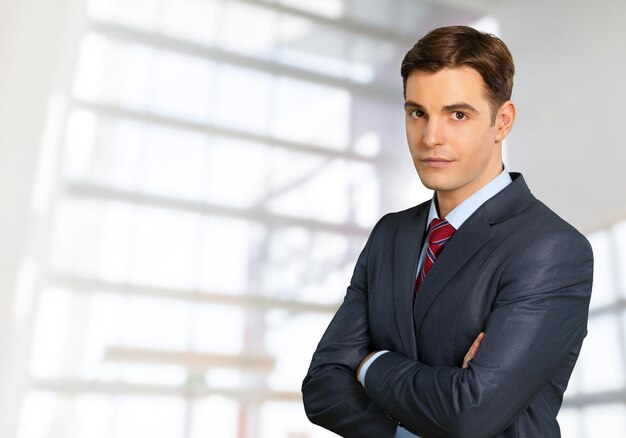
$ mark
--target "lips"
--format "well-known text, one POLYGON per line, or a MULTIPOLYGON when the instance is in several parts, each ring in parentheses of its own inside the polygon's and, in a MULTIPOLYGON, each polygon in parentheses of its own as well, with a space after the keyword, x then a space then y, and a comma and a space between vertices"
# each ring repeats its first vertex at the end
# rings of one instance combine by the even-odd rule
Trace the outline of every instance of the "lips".
POLYGON ((449 166, 453 161, 452 160, 448 160, 441 158, 426 158, 422 160, 422 162, 426 167, 441 168, 449 166))

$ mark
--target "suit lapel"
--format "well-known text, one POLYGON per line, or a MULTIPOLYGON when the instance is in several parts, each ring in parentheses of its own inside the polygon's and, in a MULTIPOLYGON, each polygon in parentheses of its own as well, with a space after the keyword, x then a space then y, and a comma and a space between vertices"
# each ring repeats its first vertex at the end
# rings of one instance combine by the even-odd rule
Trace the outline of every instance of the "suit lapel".
POLYGON ((393 294, 398 326, 402 344, 410 357, 416 357, 416 340, 413 322, 413 301, 416 273, 422 240, 423 241, 430 203, 427 202, 418 207, 416 214, 409 215, 400 226, 396 238, 394 253, 394 287, 393 294))
POLYGON ((436 297, 449 280, 470 258, 480 248, 491 238, 492 234, 488 219, 483 208, 479 208, 475 213, 466 220, 447 243, 423 282, 416 297, 414 307, 414 333, 418 334, 425 314, 436 297))
POLYGON ((426 277, 414 301, 414 290, 419 256, 424 237, 430 202, 428 201, 416 207, 415 213, 409 214, 400 226, 396 237, 394 253, 394 290, 392 291, 402 345, 410 357, 417 358, 417 346, 416 339, 426 312, 437 296, 450 279, 492 236, 491 225, 503 221, 527 208, 534 199, 521 174, 511 172, 512 183, 488 200, 471 215, 449 241, 426 277))

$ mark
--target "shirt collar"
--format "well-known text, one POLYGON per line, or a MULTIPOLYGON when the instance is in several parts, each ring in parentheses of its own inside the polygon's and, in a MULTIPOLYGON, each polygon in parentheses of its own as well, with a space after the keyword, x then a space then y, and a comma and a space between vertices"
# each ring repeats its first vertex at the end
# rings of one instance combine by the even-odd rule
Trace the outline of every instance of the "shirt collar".
MULTIPOLYGON (((503 163, 503 171, 496 177, 452 210, 446 217, 447 221, 457 230, 482 204, 506 187, 512 180, 505 165, 503 163)), ((435 196, 434 194, 430 204, 427 226, 427 231, 432 219, 439 218, 435 204, 435 196)))

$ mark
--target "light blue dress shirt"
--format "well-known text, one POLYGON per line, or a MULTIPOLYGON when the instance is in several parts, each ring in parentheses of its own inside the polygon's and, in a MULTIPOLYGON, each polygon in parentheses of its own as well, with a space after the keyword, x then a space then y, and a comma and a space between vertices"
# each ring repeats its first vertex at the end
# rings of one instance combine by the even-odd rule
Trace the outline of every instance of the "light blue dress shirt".
MULTIPOLYGON (((483 204, 489 199, 498 193, 512 182, 507 168, 503 164, 503 171, 495 178, 452 210, 445 218, 453 227, 457 231, 465 221, 483 204)), ((359 375, 359 381, 364 385, 367 371, 371 364, 379 357, 389 351, 383 350, 373 355, 361 368, 359 375)), ((435 203, 435 195, 430 204, 428 218, 426 224, 426 232, 428 232, 428 227, 432 220, 439 217, 435 203)), ((396 431, 395 438, 414 438, 418 437, 402 427, 398 427, 396 431)), ((424 261, 426 252, 426 245, 424 244, 421 251, 416 274, 416 278, 420 271, 424 261)))

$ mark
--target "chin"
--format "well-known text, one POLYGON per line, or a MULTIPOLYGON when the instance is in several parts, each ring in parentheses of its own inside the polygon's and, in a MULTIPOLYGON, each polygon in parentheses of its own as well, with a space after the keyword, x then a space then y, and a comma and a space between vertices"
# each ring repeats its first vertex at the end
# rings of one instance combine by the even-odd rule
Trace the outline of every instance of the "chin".
POLYGON ((446 187, 450 185, 450 178, 448 178, 443 175, 436 175, 428 174, 431 172, 422 172, 418 171, 418 176, 421 182, 426 188, 437 191, 438 190, 446 190, 446 187))

